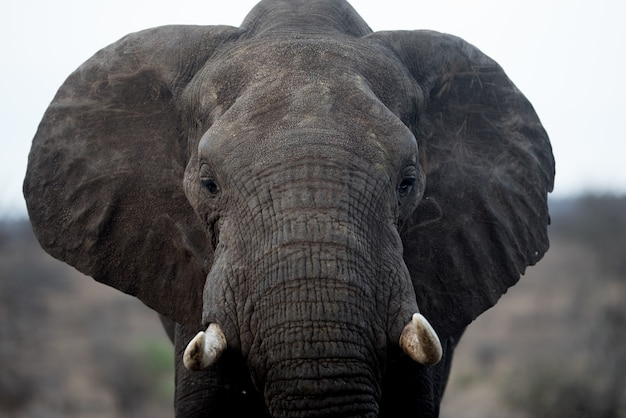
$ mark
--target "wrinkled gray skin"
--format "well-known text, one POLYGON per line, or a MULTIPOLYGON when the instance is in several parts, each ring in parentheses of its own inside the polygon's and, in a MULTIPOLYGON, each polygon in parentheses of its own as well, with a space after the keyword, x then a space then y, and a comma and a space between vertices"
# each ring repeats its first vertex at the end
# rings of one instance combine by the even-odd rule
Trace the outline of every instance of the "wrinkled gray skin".
POLYGON ((135 296, 164 316, 176 336, 176 416, 368 417, 437 416, 455 345, 466 325, 495 302, 548 249, 546 196, 553 186, 554 166, 549 140, 531 106, 494 61, 457 37, 426 31, 373 33, 346 1, 265 0, 252 10, 240 28, 220 26, 169 26, 135 33, 100 51, 66 80, 46 113, 33 142, 24 189, 33 228, 46 251, 100 281, 135 296), (416 311, 421 311, 437 331, 445 352, 436 366, 417 365, 397 348, 401 330, 416 311), (210 323, 220 324, 229 347, 215 365, 197 373, 182 368, 182 353, 190 338, 210 323))

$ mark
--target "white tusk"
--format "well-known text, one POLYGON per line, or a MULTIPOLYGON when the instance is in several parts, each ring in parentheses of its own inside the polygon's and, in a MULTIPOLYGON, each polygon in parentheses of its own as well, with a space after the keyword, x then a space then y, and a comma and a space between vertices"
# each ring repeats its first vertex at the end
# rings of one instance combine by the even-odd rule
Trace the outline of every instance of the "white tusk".
POLYGON ((227 344, 225 336, 218 324, 211 323, 205 332, 201 331, 190 341, 185 350, 183 357, 183 363, 188 370, 195 371, 204 369, 214 364, 219 358, 222 353, 226 348, 227 344))
POLYGON ((433 365, 439 362, 442 356, 442 348, 438 336, 430 324, 422 314, 415 313, 410 321, 404 328, 400 338, 400 346, 404 352, 417 362, 424 365, 433 365))

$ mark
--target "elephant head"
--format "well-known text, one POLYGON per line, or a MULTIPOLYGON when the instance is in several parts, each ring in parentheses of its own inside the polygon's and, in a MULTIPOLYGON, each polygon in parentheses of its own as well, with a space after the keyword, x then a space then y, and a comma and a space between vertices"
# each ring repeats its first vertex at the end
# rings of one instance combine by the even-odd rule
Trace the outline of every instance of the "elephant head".
MULTIPOLYGON (((547 250, 547 194, 553 187, 554 165, 549 141, 532 107, 495 62, 461 39, 429 31, 373 32, 345 1, 265 0, 253 9, 240 28, 220 26, 167 26, 132 34, 98 52, 67 79, 48 108, 32 144, 24 191, 34 231, 46 251, 99 281, 135 296, 197 337, 176 343, 190 369, 207 367, 229 374, 219 355, 231 353, 242 361, 270 416, 376 416, 383 402, 389 365, 406 354, 421 364, 435 364, 442 355, 442 345, 490 306, 547 250)), ((443 345, 444 359, 452 348, 443 345)))

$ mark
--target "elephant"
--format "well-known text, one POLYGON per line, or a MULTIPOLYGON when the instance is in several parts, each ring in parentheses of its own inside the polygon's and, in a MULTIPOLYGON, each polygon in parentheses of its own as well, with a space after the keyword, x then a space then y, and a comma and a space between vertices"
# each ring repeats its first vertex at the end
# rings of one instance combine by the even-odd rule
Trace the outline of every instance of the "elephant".
POLYGON ((96 280, 137 298, 160 315, 175 345, 175 411, 177 417, 222 416, 279 417, 437 417, 457 343, 468 324, 490 307, 548 250, 548 194, 552 191, 555 171, 550 141, 533 107, 496 62, 459 37, 426 30, 374 32, 345 0, 263 0, 253 8, 239 27, 172 25, 132 33, 96 53, 66 79, 47 109, 33 139, 23 190, 34 232, 45 251, 96 280))

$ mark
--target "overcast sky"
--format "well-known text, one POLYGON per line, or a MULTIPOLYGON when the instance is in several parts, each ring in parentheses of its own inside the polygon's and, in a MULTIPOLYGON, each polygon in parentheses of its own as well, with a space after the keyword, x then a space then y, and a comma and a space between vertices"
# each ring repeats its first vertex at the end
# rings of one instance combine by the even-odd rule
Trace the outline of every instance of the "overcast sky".
MULTIPOLYGON (((510 77, 532 102, 551 138, 557 163, 556 197, 563 197, 592 191, 599 192, 626 193, 626 138, 624 133, 626 102, 626 2, 617 0, 576 1, 536 0, 509 1, 493 0, 429 0, 352 0, 351 3, 374 30, 413 29, 431 29, 463 37, 501 64, 510 77)), ((0 122, 2 127, 0 163, 0 215, 26 214, 21 189, 30 143, 45 110, 59 86, 70 73, 98 50, 130 32, 166 24, 225 24, 238 26, 256 1, 252 0, 201 1, 121 0, 92 2, 83 0, 21 0, 3 3, 0 20, 2 63, 0 67, 0 122)))

